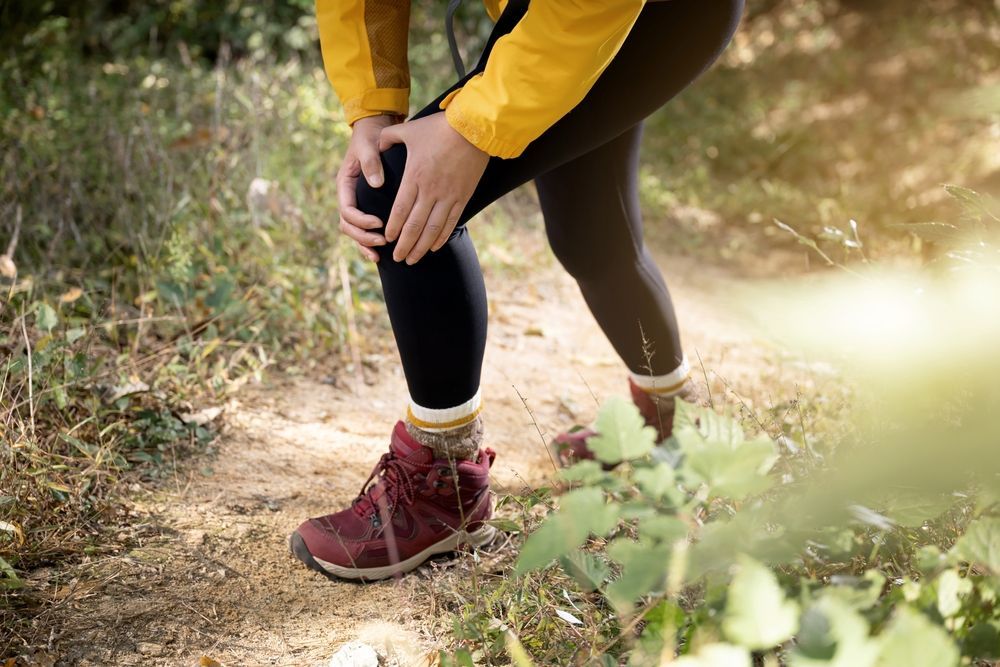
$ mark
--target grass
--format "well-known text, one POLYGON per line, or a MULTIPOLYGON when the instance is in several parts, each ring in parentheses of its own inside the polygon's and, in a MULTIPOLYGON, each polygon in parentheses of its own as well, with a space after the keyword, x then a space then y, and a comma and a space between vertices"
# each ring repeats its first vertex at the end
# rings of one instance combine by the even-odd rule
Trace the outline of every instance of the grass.
POLYGON ((4 219, 20 221, 20 229, 0 305, 0 543, 3 636, 14 642, 24 628, 16 620, 37 604, 16 574, 44 565, 89 558, 123 548, 117 538, 126 483, 154 479, 176 459, 211 450, 212 425, 206 410, 272 366, 301 372, 347 364, 360 341, 352 340, 347 317, 370 329, 380 291, 371 271, 340 240, 335 223, 333 175, 344 140, 332 95, 318 71, 295 62, 270 65, 262 78, 259 63, 246 62, 218 69, 139 59, 115 64, 56 62, 47 73, 23 80, 6 75, 2 101, 5 144, 0 185, 5 194, 4 219))
MULTIPOLYGON (((939 185, 952 182, 984 192, 997 192, 997 100, 987 101, 997 66, 995 48, 996 11, 970 3, 872 3, 862 12, 842 10, 833 2, 798 2, 744 25, 720 67, 647 121, 643 182, 644 201, 656 240, 684 251, 735 261, 753 268, 761 256, 789 246, 772 221, 777 218, 814 236, 831 227, 846 231, 849 220, 857 220, 877 259, 920 253, 912 238, 898 233, 895 224, 947 219, 951 202, 939 185), (658 212, 668 224, 655 224, 658 212)), ((764 261, 763 273, 775 268, 764 261)))

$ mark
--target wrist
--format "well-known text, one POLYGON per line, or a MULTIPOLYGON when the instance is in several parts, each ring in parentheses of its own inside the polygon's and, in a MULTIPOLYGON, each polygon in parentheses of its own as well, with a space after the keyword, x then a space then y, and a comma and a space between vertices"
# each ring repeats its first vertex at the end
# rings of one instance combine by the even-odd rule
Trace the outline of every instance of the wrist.
POLYGON ((362 117, 354 121, 351 125, 352 129, 361 125, 373 125, 384 126, 401 123, 405 118, 403 115, 393 112, 383 112, 362 117))

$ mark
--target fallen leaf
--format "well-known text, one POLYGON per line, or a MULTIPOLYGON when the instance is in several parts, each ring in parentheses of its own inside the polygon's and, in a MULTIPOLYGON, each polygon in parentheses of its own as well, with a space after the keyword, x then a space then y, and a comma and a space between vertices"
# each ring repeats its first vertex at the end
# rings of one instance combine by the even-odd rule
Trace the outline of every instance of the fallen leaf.
POLYGON ((106 394, 106 398, 107 402, 112 403, 123 397, 139 393, 149 392, 150 388, 149 385, 139 380, 134 380, 124 384, 113 387, 108 390, 106 394))
POLYGON ((83 294, 83 291, 78 287, 73 287, 59 297, 59 302, 64 304, 76 302, 83 294))
POLYGON ((11 533, 15 536, 17 544, 20 545, 24 543, 24 535, 22 530, 18 525, 11 522, 4 521, 0 521, 0 531, 5 531, 11 533))
POLYGON ((415 663, 414 667, 440 667, 440 651, 432 651, 424 656, 419 662, 415 663))
POLYGON ((199 660, 199 667, 222 667, 221 663, 207 656, 202 655, 199 660))
POLYGON ((573 625, 581 625, 584 623, 571 613, 564 611, 560 609, 556 609, 556 614, 563 620, 573 625))
POLYGON ((17 267, 11 258, 6 255, 0 255, 0 274, 4 277, 13 279, 17 273, 17 267))

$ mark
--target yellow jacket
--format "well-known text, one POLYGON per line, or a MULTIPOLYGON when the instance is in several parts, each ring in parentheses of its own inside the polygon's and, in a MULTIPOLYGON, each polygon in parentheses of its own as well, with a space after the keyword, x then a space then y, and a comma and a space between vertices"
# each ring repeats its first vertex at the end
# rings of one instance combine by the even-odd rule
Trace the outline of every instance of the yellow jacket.
MULTIPOLYGON (((581 101, 619 49, 647 0, 532 0, 525 15, 510 34, 496 42, 485 70, 441 103, 450 125, 476 146, 491 155, 506 158, 518 157, 525 147, 581 101)), ((408 114, 409 74, 407 59, 407 37, 410 11, 409 0, 316 0, 317 18, 325 69, 342 103, 348 123, 380 113, 408 114)), ((483 0, 490 17, 496 21, 507 0, 483 0)))

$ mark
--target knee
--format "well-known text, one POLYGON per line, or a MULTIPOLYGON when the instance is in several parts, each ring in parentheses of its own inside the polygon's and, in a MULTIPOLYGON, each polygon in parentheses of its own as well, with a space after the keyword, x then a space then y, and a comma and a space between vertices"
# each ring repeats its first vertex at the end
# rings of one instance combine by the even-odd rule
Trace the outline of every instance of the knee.
POLYGON ((406 147, 400 144, 391 147, 381 154, 384 177, 384 182, 382 186, 377 188, 371 187, 363 177, 358 179, 356 190, 357 207, 364 213, 377 216, 385 225, 387 221, 398 192, 401 181, 406 158, 406 147))
POLYGON ((617 248, 608 239, 589 236, 581 230, 568 229, 562 230, 547 228, 547 234, 550 246, 556 258, 567 272, 579 282, 590 282, 600 280, 616 267, 635 264, 637 257, 637 251, 617 248))

